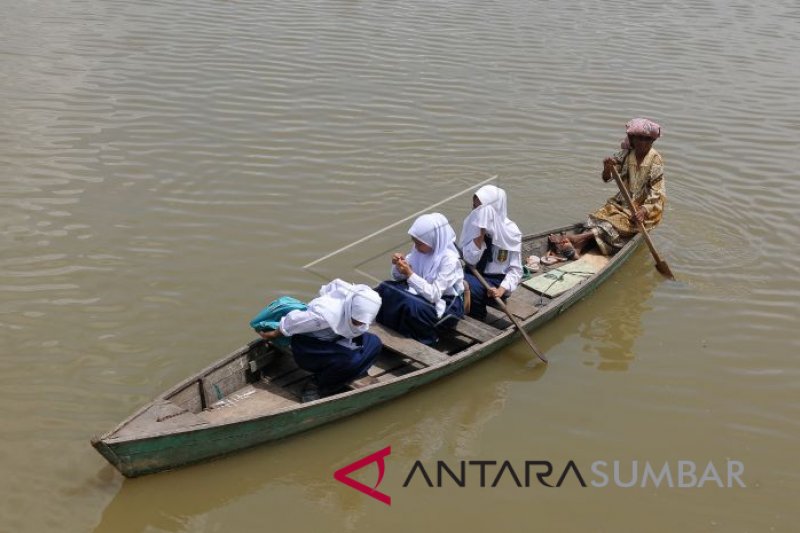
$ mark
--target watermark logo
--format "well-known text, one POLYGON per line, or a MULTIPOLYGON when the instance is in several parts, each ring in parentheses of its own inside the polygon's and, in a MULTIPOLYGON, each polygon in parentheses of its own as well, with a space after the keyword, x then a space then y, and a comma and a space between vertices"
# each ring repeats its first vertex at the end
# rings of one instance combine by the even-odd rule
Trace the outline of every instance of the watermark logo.
MULTIPOLYGON (((542 459, 517 461, 507 460, 464 460, 447 462, 439 460, 426 464, 419 460, 414 461, 402 484, 402 488, 432 489, 474 487, 491 489, 499 486, 526 489, 538 486, 556 490, 564 485, 586 489, 625 488, 702 489, 706 487, 724 489, 747 488, 744 479, 744 462, 727 458, 725 462, 682 460, 658 462, 634 460, 598 460, 588 463, 569 460, 564 466, 542 459)), ((387 505, 391 505, 391 496, 377 489, 383 480, 386 468, 385 459, 391 452, 390 445, 335 471, 333 478, 387 505), (353 478, 349 475, 373 463, 377 464, 378 478, 373 488, 353 478)))
POLYGON ((384 458, 391 454, 391 445, 387 447, 364 457, 334 472, 333 476, 336 480, 369 496, 387 505, 391 505, 391 496, 377 490, 377 488, 383 479, 385 471, 385 465, 384 458), (378 479, 374 487, 370 487, 350 477, 352 473, 363 468, 372 463, 376 463, 378 470, 378 479))

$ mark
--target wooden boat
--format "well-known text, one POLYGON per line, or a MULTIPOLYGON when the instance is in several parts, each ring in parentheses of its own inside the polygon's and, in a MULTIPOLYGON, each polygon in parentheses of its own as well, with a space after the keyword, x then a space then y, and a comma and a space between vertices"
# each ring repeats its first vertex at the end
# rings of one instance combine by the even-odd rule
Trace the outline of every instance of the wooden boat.
MULTIPOLYGON (((290 353, 277 349, 258 338, 165 392, 104 435, 92 439, 92 445, 125 476, 134 477, 170 469, 227 454, 313 428, 395 398, 458 370, 494 352, 521 337, 505 313, 490 307, 485 322, 466 317, 435 346, 429 347, 375 324, 369 328, 383 340, 384 349, 369 372, 369 378, 351 383, 350 390, 312 402, 301 403, 300 396, 310 374, 296 367, 290 353)), ((579 283, 559 295, 550 297, 521 285, 509 298, 507 306, 527 331, 536 329, 590 293, 624 263, 642 241, 638 235, 613 257, 585 254, 582 259, 594 262, 598 272, 581 278, 579 283)), ((524 237, 522 257, 545 254, 548 234, 577 229, 580 224, 524 237)), ((561 263, 541 269, 542 275, 549 275, 548 271, 569 263, 561 263)))

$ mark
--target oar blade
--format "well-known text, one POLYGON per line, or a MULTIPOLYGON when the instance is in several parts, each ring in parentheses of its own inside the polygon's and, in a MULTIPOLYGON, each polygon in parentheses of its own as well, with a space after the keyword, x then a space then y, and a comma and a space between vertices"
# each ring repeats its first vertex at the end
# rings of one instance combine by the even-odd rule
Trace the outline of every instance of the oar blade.
POLYGON ((506 313, 529 346, 538 358, 545 363, 549 362, 542 352, 533 341, 523 327, 508 309, 500 298, 496 298, 496 300, 501 307, 506 313))
POLYGON ((669 279, 674 281, 676 279, 665 260, 660 261, 656 262, 656 269, 663 275, 669 279))
POLYGON ((524 336, 529 345, 537 356, 540 361, 547 364, 549 361, 537 346, 533 342, 525 332, 524 336))

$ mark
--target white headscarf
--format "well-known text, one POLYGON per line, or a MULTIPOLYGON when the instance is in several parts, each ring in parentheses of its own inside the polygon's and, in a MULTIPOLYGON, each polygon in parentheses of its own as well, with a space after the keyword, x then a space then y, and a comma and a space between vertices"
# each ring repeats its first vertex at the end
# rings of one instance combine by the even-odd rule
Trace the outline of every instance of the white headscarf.
POLYGON ((333 331, 337 334, 350 339, 360 336, 367 331, 369 326, 374 321, 382 302, 379 294, 366 285, 349 283, 337 279, 320 288, 320 297, 316 298, 309 303, 309 310, 318 314, 326 320, 333 331), (352 319, 364 323, 357 326, 352 323, 352 319))
POLYGON ((479 235, 480 228, 484 228, 492 239, 493 245, 501 249, 517 252, 521 251, 521 242, 522 234, 517 225, 507 217, 507 198, 504 189, 491 185, 487 185, 480 188, 475 194, 481 202, 480 206, 476 208, 466 217, 459 242, 462 248, 479 235))
POLYGON ((430 283, 436 278, 441 262, 447 255, 451 255, 458 259, 459 254, 455 244, 455 233, 445 216, 439 213, 430 213, 418 217, 409 229, 408 234, 433 248, 432 253, 424 254, 415 250, 407 258, 413 271, 430 283))

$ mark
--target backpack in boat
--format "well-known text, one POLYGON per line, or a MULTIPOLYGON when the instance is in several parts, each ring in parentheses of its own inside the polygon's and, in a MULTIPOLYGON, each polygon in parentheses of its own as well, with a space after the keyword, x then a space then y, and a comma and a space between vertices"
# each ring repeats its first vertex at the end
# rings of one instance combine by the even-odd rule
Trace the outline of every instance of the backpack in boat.
MULTIPOLYGON (((275 300, 270 303, 250 321, 250 326, 257 331, 270 331, 278 329, 280 319, 291 311, 298 310, 305 311, 308 306, 304 303, 290 296, 284 296, 275 300)), ((279 346, 288 346, 290 343, 290 338, 286 337, 280 337, 271 342, 279 346)))

